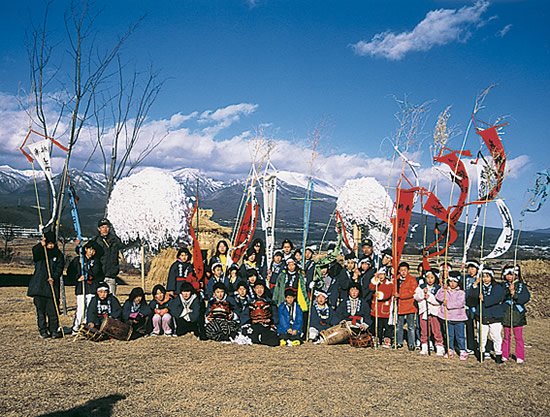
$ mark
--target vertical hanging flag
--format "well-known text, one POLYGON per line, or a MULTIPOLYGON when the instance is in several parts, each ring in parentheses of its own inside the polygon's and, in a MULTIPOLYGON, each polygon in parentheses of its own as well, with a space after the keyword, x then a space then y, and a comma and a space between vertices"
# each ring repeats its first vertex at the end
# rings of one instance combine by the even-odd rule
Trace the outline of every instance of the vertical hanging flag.
POLYGON ((266 241, 266 249, 267 265, 271 265, 275 243, 275 225, 276 209, 277 187, 277 179, 276 174, 274 174, 263 178, 263 185, 262 189, 263 197, 263 205, 262 226, 265 233, 266 241))
POLYGON ((522 221, 526 213, 534 213, 538 211, 547 199, 550 193, 550 170, 544 170, 536 173, 537 177, 534 188, 529 188, 527 191, 533 195, 529 200, 527 208, 521 211, 521 217, 520 221, 522 221))
POLYGON ((497 129, 505 125, 493 126, 487 129, 475 132, 481 136, 490 152, 495 166, 496 178, 494 184, 488 192, 474 203, 482 204, 487 201, 493 200, 499 193, 504 177, 506 162, 506 154, 498 134, 497 129))
POLYGON ((506 205, 502 199, 496 199, 495 202, 499 210, 502 220, 503 225, 503 229, 499 237, 495 246, 491 252, 480 260, 483 261, 487 259, 491 259, 496 258, 502 255, 507 252, 511 245, 513 241, 513 237, 514 233, 512 217, 510 212, 506 205))
POLYGON ((251 239, 255 231, 259 208, 254 195, 254 187, 251 187, 249 191, 249 200, 246 206, 245 213, 237 234, 235 240, 233 250, 231 257, 234 263, 239 261, 251 239))
MULTIPOLYGON (((198 199, 192 214, 189 223, 189 228, 190 234, 193 240, 193 264, 198 281, 202 282, 203 277, 205 276, 204 271, 204 263, 200 246, 199 242, 192 225, 192 220, 195 215, 199 216, 198 209, 198 199)), ((207 282, 203 283, 206 287, 207 282)))
POLYGON ((407 189, 397 188, 396 204, 396 213, 395 217, 391 219, 394 233, 394 249, 393 254, 394 266, 394 270, 397 271, 397 265, 399 264, 401 255, 406 241, 410 220, 412 213, 413 203, 416 193, 420 189, 417 187, 407 189))

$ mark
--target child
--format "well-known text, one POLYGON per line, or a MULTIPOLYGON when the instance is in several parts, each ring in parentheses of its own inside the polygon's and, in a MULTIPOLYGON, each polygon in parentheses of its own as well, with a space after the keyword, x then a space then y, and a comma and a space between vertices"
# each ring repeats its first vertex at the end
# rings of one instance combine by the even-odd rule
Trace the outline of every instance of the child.
POLYGON ((255 238, 251 245, 254 250, 256 254, 255 259, 256 268, 258 271, 260 276, 264 279, 267 275, 267 258, 266 254, 265 247, 263 240, 259 238, 255 238))
POLYGON ((273 346, 278 346, 280 342, 275 326, 278 321, 278 316, 276 308, 271 299, 266 296, 267 287, 263 281, 257 281, 254 286, 254 290, 256 295, 254 301, 248 305, 249 311, 250 323, 242 327, 242 332, 251 339, 252 343, 273 346))
POLYGON ((131 292, 128 298, 125 302, 122 308, 122 321, 131 324, 133 329, 131 338, 135 339, 142 336, 147 335, 151 332, 151 328, 150 319, 152 314, 152 310, 146 302, 144 292, 141 287, 135 287, 131 292))
POLYGON ((517 363, 523 363, 525 359, 525 347, 523 337, 523 328, 526 324, 526 312, 525 305, 530 299, 530 294, 528 289, 522 280, 520 267, 516 264, 515 268, 511 265, 506 265, 503 270, 504 286, 505 291, 503 313, 504 337, 502 347, 502 356, 503 360, 508 360, 510 354, 511 346, 512 330, 516 341, 516 359, 517 363))
POLYGON ((303 316, 302 311, 299 305, 296 301, 296 294, 294 290, 290 288, 287 288, 284 293, 284 300, 280 305, 278 309, 279 323, 277 327, 280 339, 280 344, 282 347, 285 343, 290 346, 296 346, 301 344, 301 332, 303 320, 303 316))
POLYGON ((79 255, 72 260, 67 269, 67 277, 76 277, 75 293, 77 300, 77 306, 73 323, 72 332, 73 336, 77 335, 79 329, 82 321, 86 319, 84 316, 86 308, 93 297, 96 293, 97 283, 103 280, 103 269, 98 257, 96 257, 98 249, 97 244, 93 241, 88 241, 83 247, 84 256, 80 256, 78 245, 75 249, 79 255))
POLYGON ((336 310, 337 323, 343 320, 349 321, 351 327, 362 330, 366 330, 372 324, 367 304, 361 297, 361 287, 356 283, 351 283, 349 288, 347 297, 341 301, 336 310))
POLYGON ((213 286, 213 297, 209 300, 207 308, 207 315, 205 319, 205 329, 207 338, 216 341, 229 341, 237 335, 239 328, 239 320, 237 315, 233 313, 234 307, 233 300, 227 296, 227 291, 224 283, 218 282, 213 286))
POLYGON ((193 287, 190 283, 184 283, 181 288, 181 292, 178 296, 171 300, 168 306, 170 314, 173 316, 176 324, 175 333, 178 336, 182 336, 192 331, 197 338, 204 339, 204 336, 202 330, 202 326, 200 322, 201 318, 201 303, 200 298, 196 293, 193 287))
POLYGON ((316 343, 320 343, 320 332, 329 328, 337 324, 334 310, 327 304, 328 296, 325 292, 318 290, 314 292, 315 299, 311 313, 311 319, 309 329, 309 339, 316 343))
POLYGON ((282 260, 283 259, 283 255, 282 251, 278 250, 274 252, 272 264, 270 269, 268 272, 269 282, 270 288, 274 288, 276 284, 279 274, 283 271, 285 264, 282 260))
POLYGON ((165 336, 172 336, 173 333, 171 325, 172 321, 172 317, 169 311, 169 304, 171 299, 166 290, 162 285, 158 284, 153 287, 152 295, 153 293, 153 298, 150 303, 149 306, 154 314, 152 320, 153 327, 152 336, 158 336, 161 330, 161 326, 165 336))
POLYGON ((207 284, 206 290, 207 298, 211 298, 213 295, 213 289, 216 284, 219 283, 223 284, 226 289, 228 285, 228 280, 223 275, 223 264, 219 263, 214 263, 211 267, 212 275, 209 280, 207 284))
POLYGON ((197 292, 200 290, 200 284, 196 278, 194 268, 190 261, 192 257, 188 249, 182 246, 177 253, 177 260, 170 266, 166 287, 167 292, 172 296, 180 294, 182 284, 185 282, 190 282, 197 292))
POLYGON ((336 276, 331 275, 331 268, 329 268, 329 265, 323 265, 319 268, 320 272, 320 278, 315 282, 315 288, 327 294, 329 306, 334 310, 336 309, 338 302, 340 294, 340 284, 336 276))
POLYGON ((383 341, 383 348, 391 348, 394 331, 394 327, 389 324, 389 320, 391 312, 391 306, 394 288, 393 281, 384 272, 379 272, 372 278, 368 288, 374 292, 371 309, 371 318, 374 323, 375 331, 377 326, 377 337, 380 342, 383 341))
POLYGON ((394 297, 398 300, 397 313, 398 313, 397 322, 397 348, 403 348, 403 330, 405 319, 407 322, 408 334, 407 341, 409 351, 415 351, 415 316, 417 312, 417 309, 415 305, 414 295, 417 287, 417 281, 413 276, 409 274, 409 264, 405 262, 401 262, 398 269, 399 275, 397 283, 397 292, 394 297))
MULTIPOLYGON (((470 305, 472 301, 467 298, 466 307, 466 313, 467 317, 466 326, 466 350, 469 355, 473 354, 476 349, 477 351, 477 343, 475 335, 474 310, 479 306, 479 300, 474 300, 474 304, 470 305)), ((466 265, 466 274, 463 281, 463 288, 467 294, 478 277, 480 266, 477 260, 471 260, 467 260, 466 265)))
POLYGON ((286 262, 291 256, 292 258, 292 251, 294 247, 292 242, 288 239, 284 239, 282 243, 283 261, 286 262))
POLYGON ((249 305, 255 300, 248 292, 248 285, 245 281, 240 281, 236 286, 236 290, 234 294, 235 310, 238 316, 241 327, 246 324, 250 321, 249 309, 249 305))
POLYGON ((314 278, 316 262, 313 259, 314 249, 311 247, 306 247, 304 255, 303 270, 304 274, 306 278, 306 285, 308 289, 314 278))
POLYGON ((246 279, 248 275, 248 271, 255 270, 259 276, 259 271, 256 265, 256 251, 252 247, 247 250, 246 254, 245 259, 239 269, 239 275, 241 279, 246 279))
POLYGON ((300 284, 300 280, 302 275, 301 271, 297 267, 296 260, 291 257, 286 260, 287 267, 279 274, 275 288, 273 292, 275 302, 279 304, 283 301, 285 297, 284 295, 286 289, 292 289, 296 293, 300 284))
POLYGON ((55 339, 63 337, 59 330, 59 319, 58 314, 60 277, 63 273, 64 261, 63 255, 57 246, 54 232, 46 232, 41 241, 32 248, 33 261, 35 266, 33 275, 28 286, 27 296, 32 297, 36 309, 37 321, 40 337, 45 338, 51 337, 55 339))
POLYGON ((296 262, 299 269, 302 269, 302 253, 300 249, 296 249, 293 256, 296 262))
MULTIPOLYGON (((502 328, 503 312, 502 303, 504 299, 504 290, 502 286, 494 281, 494 274, 493 270, 485 266, 482 270, 482 283, 478 277, 468 293, 468 297, 473 304, 477 299, 477 306, 481 300, 481 309, 482 323, 480 323, 481 331, 480 355, 482 355, 486 358, 490 358, 490 354, 485 350, 489 333, 493 342, 496 363, 503 363, 502 358, 502 335, 501 337, 502 328)), ((475 316, 478 321, 480 320, 480 312, 478 307, 475 312, 475 316)))
POLYGON ((429 270, 425 272, 424 283, 417 287, 414 297, 418 305, 421 331, 421 355, 428 354, 430 339, 429 335, 435 339, 436 352, 437 356, 443 356, 444 352, 443 341, 440 323, 438 319, 441 303, 435 298, 441 287, 436 282, 438 270, 429 270))
POLYGON ((117 298, 109 292, 109 286, 104 282, 100 282, 97 287, 96 294, 91 300, 88 306, 87 316, 87 320, 88 327, 94 327, 99 328, 101 324, 106 317, 110 317, 116 319, 120 319, 122 311, 122 308, 117 298))
POLYGON ((446 321, 446 326, 448 329, 448 357, 452 358, 455 353, 454 349, 457 345, 460 353, 460 360, 466 360, 468 355, 465 349, 465 322, 467 318, 465 311, 465 292, 459 288, 459 277, 455 275, 450 275, 446 283, 439 290, 436 295, 436 300, 442 303, 440 307, 438 316, 442 321, 446 321))
POLYGON ((217 244, 215 253, 210 259, 209 265, 211 272, 214 264, 218 263, 222 265, 222 274, 225 274, 226 269, 233 264, 232 258, 228 254, 228 245, 226 241, 220 240, 217 244))
POLYGON ((232 264, 227 270, 226 276, 227 278, 227 282, 228 290, 229 294, 233 294, 237 289, 237 283, 243 280, 240 278, 238 273, 239 269, 236 264, 232 264))

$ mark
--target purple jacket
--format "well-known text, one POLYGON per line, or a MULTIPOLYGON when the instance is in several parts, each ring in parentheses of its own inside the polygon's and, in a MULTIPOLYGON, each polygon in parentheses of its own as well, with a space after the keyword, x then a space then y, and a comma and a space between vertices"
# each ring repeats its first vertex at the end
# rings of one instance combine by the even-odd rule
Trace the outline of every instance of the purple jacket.
MULTIPOLYGON (((465 291, 458 289, 453 290, 447 289, 447 320, 452 321, 466 321, 467 319, 465 308, 465 291)), ((445 291, 442 287, 436 294, 437 300, 443 303, 445 296, 445 291)), ((442 303, 439 310, 438 317, 445 320, 445 307, 442 303)))

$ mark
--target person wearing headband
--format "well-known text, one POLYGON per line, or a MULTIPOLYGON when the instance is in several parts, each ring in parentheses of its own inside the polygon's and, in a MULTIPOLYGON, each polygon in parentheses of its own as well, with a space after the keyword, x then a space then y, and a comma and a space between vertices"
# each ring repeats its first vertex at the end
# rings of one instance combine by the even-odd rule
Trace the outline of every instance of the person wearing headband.
POLYGON ((88 327, 94 327, 99 328, 104 319, 108 317, 119 319, 121 318, 122 310, 121 304, 115 296, 112 293, 111 295, 109 285, 103 281, 98 283, 95 296, 91 300, 88 306, 87 315, 87 321, 88 327))

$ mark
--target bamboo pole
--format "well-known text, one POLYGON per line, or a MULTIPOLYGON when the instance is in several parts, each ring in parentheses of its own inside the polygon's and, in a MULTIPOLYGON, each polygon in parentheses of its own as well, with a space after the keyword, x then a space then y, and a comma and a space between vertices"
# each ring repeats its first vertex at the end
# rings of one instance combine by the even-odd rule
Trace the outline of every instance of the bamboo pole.
POLYGON ((141 249, 140 247, 141 253, 141 275, 142 287, 145 293, 145 252, 143 243, 141 243, 141 249))

